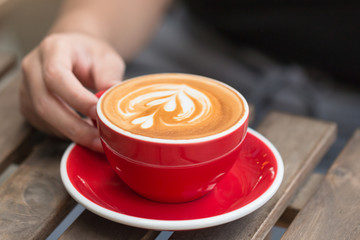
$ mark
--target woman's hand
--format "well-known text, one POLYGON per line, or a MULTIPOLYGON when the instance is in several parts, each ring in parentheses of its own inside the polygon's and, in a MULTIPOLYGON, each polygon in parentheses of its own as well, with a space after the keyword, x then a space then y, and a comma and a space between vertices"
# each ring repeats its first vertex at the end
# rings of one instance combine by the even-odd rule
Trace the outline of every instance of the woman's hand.
POLYGON ((78 112, 92 119, 96 119, 96 108, 97 98, 89 89, 97 91, 106 89, 117 83, 122 78, 125 66, 123 60, 110 45, 103 41, 84 34, 76 33, 60 33, 50 35, 43 40, 40 45, 25 57, 22 63, 23 79, 20 89, 20 97, 21 111, 31 124, 43 131, 71 139, 73 141, 96 151, 102 151, 98 130, 86 119, 80 117, 78 112))

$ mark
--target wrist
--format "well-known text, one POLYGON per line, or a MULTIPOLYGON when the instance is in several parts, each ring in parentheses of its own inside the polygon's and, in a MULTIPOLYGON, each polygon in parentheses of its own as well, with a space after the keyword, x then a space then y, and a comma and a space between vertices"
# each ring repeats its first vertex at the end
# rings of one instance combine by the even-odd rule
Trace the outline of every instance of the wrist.
POLYGON ((51 29, 50 28, 49 34, 56 33, 76 33, 85 34, 109 43, 113 42, 112 41, 110 31, 102 22, 95 18, 87 16, 87 14, 76 12, 70 13, 60 17, 55 23, 51 29))

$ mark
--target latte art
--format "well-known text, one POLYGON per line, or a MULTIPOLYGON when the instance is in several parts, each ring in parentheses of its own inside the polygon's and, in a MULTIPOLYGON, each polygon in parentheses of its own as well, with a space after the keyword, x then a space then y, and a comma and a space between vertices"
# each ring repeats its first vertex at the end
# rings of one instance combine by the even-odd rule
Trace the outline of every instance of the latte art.
POLYGON ((244 104, 240 95, 228 87, 214 80, 203 77, 185 74, 154 74, 140 77, 125 81, 106 92, 100 101, 101 111, 106 119, 115 126, 127 132, 134 134, 152 138, 171 139, 190 139, 199 138, 216 134, 226 130, 233 126, 241 119, 244 114, 244 104))
POLYGON ((155 119, 159 119, 159 124, 166 126, 178 126, 194 124, 207 118, 210 116, 212 105, 210 100, 206 95, 199 91, 184 84, 173 84, 165 83, 141 87, 141 88, 122 97, 118 102, 118 110, 120 115, 125 119, 130 119, 130 123, 134 125, 139 125, 144 129, 154 127, 155 119), (162 113, 167 111, 167 115, 162 113))

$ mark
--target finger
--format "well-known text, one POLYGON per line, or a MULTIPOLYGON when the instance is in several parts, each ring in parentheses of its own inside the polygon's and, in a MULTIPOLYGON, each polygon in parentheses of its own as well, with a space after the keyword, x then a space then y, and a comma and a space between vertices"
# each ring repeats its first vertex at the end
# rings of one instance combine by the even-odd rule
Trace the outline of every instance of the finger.
POLYGON ((54 95, 50 94, 43 81, 41 66, 39 61, 34 61, 32 71, 28 71, 28 76, 31 80, 29 85, 31 98, 33 99, 33 103, 36 114, 54 129, 73 141, 97 151, 102 151, 102 149, 99 137, 98 130, 84 121, 73 111, 54 95))
POLYGON ((40 130, 49 134, 52 134, 60 137, 64 137, 63 134, 62 134, 55 129, 51 128, 48 123, 41 118, 36 114, 32 100, 29 95, 28 90, 26 87, 25 81, 23 81, 23 82, 20 86, 19 90, 20 104, 20 110, 22 114, 28 121, 31 125, 40 130))
POLYGON ((51 54, 47 54, 42 58, 42 62, 44 66, 43 71, 44 80, 49 91, 57 96, 70 106, 81 113, 92 118, 96 118, 96 109, 97 97, 82 85, 80 81, 76 78, 72 71, 72 65, 71 54, 66 50, 59 49, 59 50, 51 54))
POLYGON ((54 105, 57 105, 58 107, 51 111, 52 117, 48 120, 54 124, 55 128, 60 129, 63 134, 70 139, 75 142, 79 144, 87 147, 96 151, 101 152, 103 151, 101 144, 98 130, 90 123, 85 119, 83 119, 71 109, 63 105, 63 102, 59 101, 54 97, 54 105), (62 116, 62 122, 63 123, 59 124, 58 118, 62 116))
POLYGON ((65 136, 75 142, 79 144, 99 152, 102 152, 102 146, 101 146, 99 134, 97 129, 85 120, 83 119, 71 109, 63 104, 64 103, 56 98, 49 96, 48 99, 49 105, 45 112, 48 112, 48 116, 47 120, 59 131, 65 136), (58 120, 61 119, 61 121, 58 120))
POLYGON ((92 71, 92 74, 94 78, 94 82, 95 90, 99 91, 107 89, 118 83, 123 77, 125 66, 124 61, 116 53, 110 52, 111 53, 101 55, 94 60, 92 71))
POLYGON ((37 115, 34 106, 33 101, 30 95, 30 84, 31 80, 28 73, 32 71, 36 71, 36 67, 39 67, 35 64, 34 64, 37 59, 36 55, 37 57, 36 51, 33 51, 25 57, 22 62, 22 70, 21 81, 19 89, 19 96, 20 110, 22 114, 28 121, 32 125, 36 128, 42 131, 47 133, 56 135, 60 137, 63 136, 61 133, 54 129, 45 121, 37 115))

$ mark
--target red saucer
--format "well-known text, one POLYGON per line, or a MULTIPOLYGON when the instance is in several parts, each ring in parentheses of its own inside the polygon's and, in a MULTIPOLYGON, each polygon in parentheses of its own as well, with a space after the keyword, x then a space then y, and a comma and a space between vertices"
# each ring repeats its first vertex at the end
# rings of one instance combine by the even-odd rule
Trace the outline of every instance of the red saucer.
POLYGON ((65 153, 62 160, 61 173, 64 184, 68 191, 80 204, 99 215, 114 221, 134 226, 160 230, 184 230, 201 228, 213 226, 234 220, 248 214, 261 206, 271 198, 278 188, 282 180, 283 174, 283 165, 281 157, 273 145, 256 131, 250 129, 243 143, 240 156, 232 169, 215 188, 212 192, 201 198, 191 202, 176 204, 165 204, 148 200, 136 194, 122 182, 111 168, 104 155, 96 153, 78 145, 72 144, 65 153))

